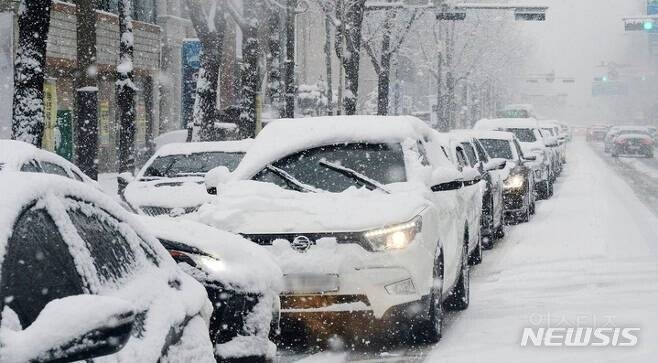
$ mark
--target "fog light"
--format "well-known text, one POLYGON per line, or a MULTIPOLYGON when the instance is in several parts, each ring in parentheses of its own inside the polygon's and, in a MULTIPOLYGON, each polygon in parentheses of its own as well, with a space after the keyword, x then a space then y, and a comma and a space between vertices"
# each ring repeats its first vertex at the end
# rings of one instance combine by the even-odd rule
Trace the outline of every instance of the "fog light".
POLYGON ((407 279, 402 281, 401 281, 385 286, 387 293, 391 295, 408 295, 416 293, 415 287, 411 279, 407 279))

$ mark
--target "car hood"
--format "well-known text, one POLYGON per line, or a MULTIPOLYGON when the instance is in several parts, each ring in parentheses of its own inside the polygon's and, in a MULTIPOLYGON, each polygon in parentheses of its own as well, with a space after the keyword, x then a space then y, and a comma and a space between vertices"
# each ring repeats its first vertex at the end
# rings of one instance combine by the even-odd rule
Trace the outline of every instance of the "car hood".
POLYGON ((430 204, 428 197, 429 189, 413 183, 400 183, 388 185, 390 195, 382 191, 352 188, 340 193, 321 192, 315 193, 303 193, 283 189, 273 184, 251 181, 238 181, 222 185, 213 201, 204 205, 195 213, 189 216, 199 222, 236 233, 258 234, 298 232, 341 232, 360 231, 408 221, 418 214, 430 204))
POLYGON ((130 183, 124 191, 123 195, 126 200, 133 208, 137 209, 145 206, 149 206, 167 208, 185 208, 198 206, 209 200, 209 196, 206 191, 203 181, 203 177, 183 177, 179 178, 168 178, 149 181, 137 180, 130 183))

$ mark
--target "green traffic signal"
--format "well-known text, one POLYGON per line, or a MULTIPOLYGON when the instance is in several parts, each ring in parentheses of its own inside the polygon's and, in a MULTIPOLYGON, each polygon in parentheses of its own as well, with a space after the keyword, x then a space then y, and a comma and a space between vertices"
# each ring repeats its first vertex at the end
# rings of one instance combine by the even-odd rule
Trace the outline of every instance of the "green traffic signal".
POLYGON ((648 31, 653 30, 654 26, 654 25, 653 21, 645 21, 643 24, 643 26, 644 30, 648 31))
POLYGON ((603 76, 602 79, 603 82, 607 82, 608 81, 608 77, 607 76, 603 76))

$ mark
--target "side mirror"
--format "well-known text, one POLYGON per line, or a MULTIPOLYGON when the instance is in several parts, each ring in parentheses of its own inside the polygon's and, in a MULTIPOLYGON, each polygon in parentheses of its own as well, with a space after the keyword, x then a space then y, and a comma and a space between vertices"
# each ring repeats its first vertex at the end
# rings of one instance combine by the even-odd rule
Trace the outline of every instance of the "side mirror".
POLYGON ((444 167, 440 167, 435 169, 432 174, 431 179, 431 189, 433 192, 453 190, 459 189, 463 186, 462 175, 457 169, 450 168, 444 167))
POLYGON ((495 158, 490 160, 490 161, 486 163, 485 167, 487 171, 500 170, 504 169, 505 168, 507 164, 507 160, 502 158, 495 158))
POLYGON ((483 179, 479 171, 473 168, 465 168, 462 173, 463 177, 462 176, 464 186, 467 186, 476 184, 483 179))
POLYGON ((206 189, 208 194, 215 195, 217 194, 217 190, 220 184, 224 184, 230 179, 231 173, 229 169, 225 166, 220 166, 211 170, 206 174, 205 179, 205 183, 206 189))
POLYGON ((544 143, 547 147, 554 147, 558 146, 558 141, 556 137, 552 136, 549 136, 545 138, 544 143))
POLYGON ((132 333, 135 317, 131 306, 126 300, 97 295, 76 295, 50 301, 32 324, 23 330, 15 331, 2 327, 2 336, 8 340, 0 348, 0 361, 14 361, 65 362, 85 360, 118 352, 125 346, 132 333))
POLYGON ((537 159, 537 157, 533 155, 528 155, 530 156, 523 156, 523 160, 526 161, 536 161, 537 159))
POLYGON ((122 172, 124 173, 120 173, 117 177, 118 190, 119 194, 122 194, 128 184, 134 181, 134 176, 129 172, 122 172))

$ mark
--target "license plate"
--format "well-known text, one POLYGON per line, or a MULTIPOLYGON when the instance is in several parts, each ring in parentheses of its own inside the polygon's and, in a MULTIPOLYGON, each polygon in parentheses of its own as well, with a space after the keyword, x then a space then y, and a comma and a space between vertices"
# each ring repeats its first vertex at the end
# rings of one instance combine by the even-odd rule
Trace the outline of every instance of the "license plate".
POLYGON ((632 151, 636 151, 640 149, 642 147, 638 146, 636 146, 632 145, 627 148, 632 151))
POLYGON ((284 289, 283 293, 288 294, 310 294, 332 292, 337 292, 339 289, 339 278, 337 274, 310 274, 288 274, 284 275, 284 289))

